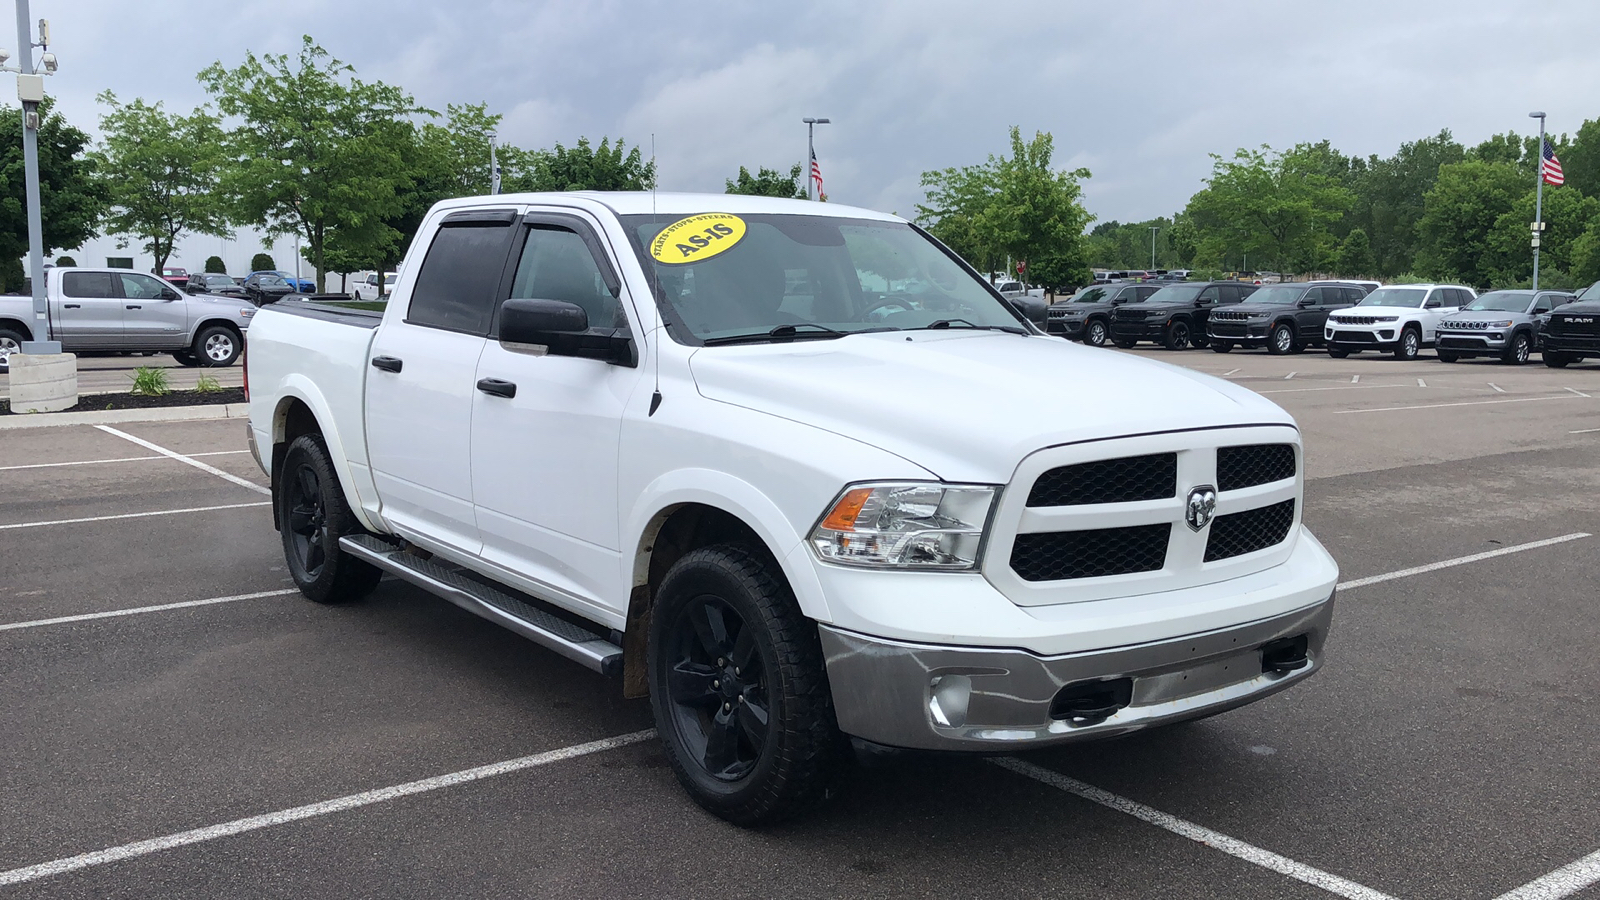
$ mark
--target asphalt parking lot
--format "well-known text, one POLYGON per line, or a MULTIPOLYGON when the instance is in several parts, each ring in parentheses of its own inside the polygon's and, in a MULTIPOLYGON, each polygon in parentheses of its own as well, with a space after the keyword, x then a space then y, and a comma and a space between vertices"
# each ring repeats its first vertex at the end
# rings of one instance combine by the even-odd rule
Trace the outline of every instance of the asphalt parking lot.
POLYGON ((1600 898, 1600 618, 1594 611, 1600 560, 1600 368, 1413 360, 1131 350, 1238 381, 1282 404, 1300 420, 1307 449, 1306 520, 1344 572, 1326 671, 1295 690, 1202 722, 1004 760, 908 756, 851 776, 831 805, 808 819, 759 832, 738 830, 698 810, 679 789, 651 737, 647 704, 621 700, 619 686, 410 586, 390 581, 360 605, 322 608, 291 592, 263 488, 238 420, 0 430, 0 878, 0 897, 795 897, 868 896, 1600 898))

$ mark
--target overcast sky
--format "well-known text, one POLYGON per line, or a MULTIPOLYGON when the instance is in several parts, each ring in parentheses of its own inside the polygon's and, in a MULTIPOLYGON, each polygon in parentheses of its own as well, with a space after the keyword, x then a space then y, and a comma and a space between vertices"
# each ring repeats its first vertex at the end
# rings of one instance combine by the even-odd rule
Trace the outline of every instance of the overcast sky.
MULTIPOLYGON (((1527 111, 1546 110, 1552 132, 1574 131, 1585 118, 1600 118, 1600 4, 1597 0, 1312 2, 1224 0, 1126 0, 1111 3, 900 0, 806 3, 404 0, 33 0, 32 16, 50 18, 61 71, 46 83, 70 121, 94 132, 100 111, 93 97, 105 88, 186 111, 207 99, 194 74, 213 60, 236 66, 247 52, 294 53, 306 33, 365 77, 399 84, 425 106, 483 102, 504 115, 503 139, 529 148, 611 135, 648 148, 653 132, 662 190, 718 191, 739 166, 787 168, 805 155, 804 115, 831 117, 817 132, 817 149, 830 200, 912 216, 923 170, 973 163, 1006 150, 1008 126, 1054 134, 1059 167, 1090 169, 1086 205, 1098 219, 1138 220, 1179 210, 1211 169, 1208 153, 1329 138, 1344 153, 1389 155, 1403 142, 1450 128, 1463 143, 1535 126, 1527 111)), ((235 242, 199 237, 183 244, 176 263, 199 269, 207 255, 221 252, 233 272, 241 272, 260 241, 244 234, 235 242)), ((101 239, 83 248, 83 263, 126 252, 101 239)), ((281 242, 277 261, 290 262, 289 243, 281 242)))

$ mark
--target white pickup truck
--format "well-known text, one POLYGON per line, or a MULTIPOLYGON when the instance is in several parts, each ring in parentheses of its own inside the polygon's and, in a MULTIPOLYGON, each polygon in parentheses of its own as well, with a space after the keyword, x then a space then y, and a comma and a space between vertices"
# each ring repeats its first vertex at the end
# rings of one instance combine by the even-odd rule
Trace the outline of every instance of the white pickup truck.
POLYGON ((1033 329, 968 265, 904 219, 834 204, 723 195, 567 193, 506 195, 445 201, 428 213, 382 313, 294 299, 263 308, 252 327, 247 365, 251 446, 272 483, 275 519, 295 583, 319 603, 358 599, 388 571, 620 681, 626 696, 649 696, 667 758, 693 799, 727 820, 748 825, 791 815, 821 798, 844 756, 883 747, 1005 752, 1118 734, 1236 708, 1297 683, 1321 668, 1338 575, 1333 559, 1302 525, 1302 439, 1290 415, 1252 391, 1192 371, 1060 341, 1033 329))

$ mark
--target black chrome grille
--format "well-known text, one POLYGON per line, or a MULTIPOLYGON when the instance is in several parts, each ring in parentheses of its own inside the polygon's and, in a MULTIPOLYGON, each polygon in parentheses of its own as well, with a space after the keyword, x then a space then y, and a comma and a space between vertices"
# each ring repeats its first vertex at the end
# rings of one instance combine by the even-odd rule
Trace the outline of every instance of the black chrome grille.
POLYGON ((1142 501, 1169 498, 1176 495, 1176 453, 1164 453, 1144 456, 1095 461, 1054 468, 1043 473, 1033 484, 1026 503, 1027 507, 1052 507, 1142 501))
POLYGON ((1114 316, 1118 321, 1142 321, 1147 317, 1148 313, 1142 310, 1136 310, 1120 307, 1115 310, 1114 316))
POLYGON ((1164 566, 1171 527, 1170 523, 1082 531, 1020 534, 1016 537, 1011 556, 1011 567, 1023 580, 1033 582, 1102 577, 1160 570, 1164 566))
POLYGON ((1549 326, 1552 333, 1567 334, 1593 334, 1600 333, 1600 315, 1584 316, 1569 316, 1553 316, 1549 326))
POLYGON ((1438 346, 1448 348, 1479 349, 1486 347, 1487 343, 1485 338, 1467 336, 1445 335, 1438 338, 1438 346))
POLYGON ((1273 505, 1217 517, 1211 522, 1204 561, 1211 562, 1239 556, 1274 546, 1286 540, 1294 518, 1295 501, 1291 499, 1273 505))
POLYGON ((1229 491, 1282 480, 1293 477, 1296 472, 1294 447, 1287 443, 1220 447, 1217 456, 1218 490, 1229 491))

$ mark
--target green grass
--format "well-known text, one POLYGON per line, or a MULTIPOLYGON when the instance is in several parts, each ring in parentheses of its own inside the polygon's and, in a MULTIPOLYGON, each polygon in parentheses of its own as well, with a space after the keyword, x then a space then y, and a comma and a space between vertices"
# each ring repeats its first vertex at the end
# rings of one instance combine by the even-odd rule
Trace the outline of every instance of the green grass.
POLYGON ((164 369, 144 366, 137 368, 135 372, 131 377, 133 381, 132 394, 147 396, 162 396, 168 394, 171 390, 167 374, 164 369))
POLYGON ((202 373, 199 378, 195 389, 197 393, 216 393, 225 390, 216 378, 208 374, 202 373))

